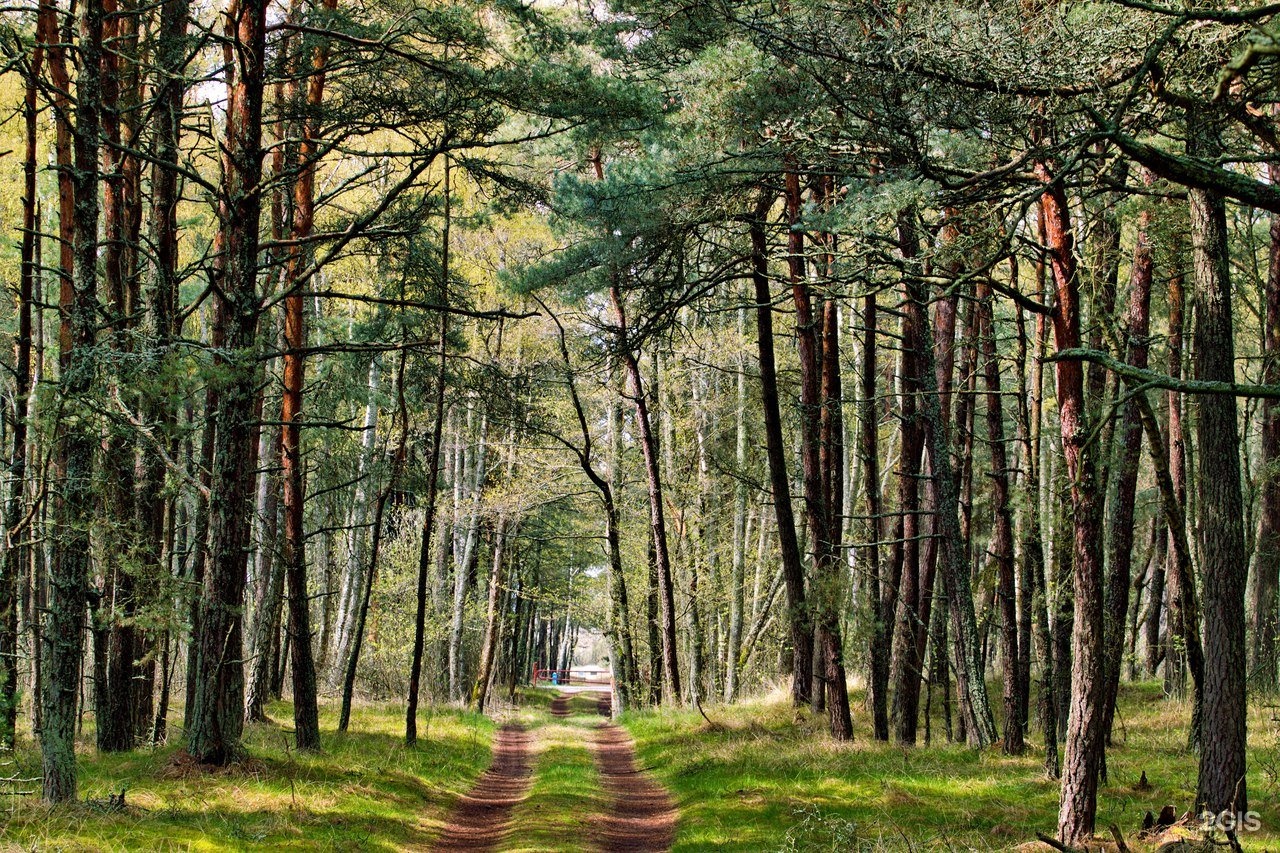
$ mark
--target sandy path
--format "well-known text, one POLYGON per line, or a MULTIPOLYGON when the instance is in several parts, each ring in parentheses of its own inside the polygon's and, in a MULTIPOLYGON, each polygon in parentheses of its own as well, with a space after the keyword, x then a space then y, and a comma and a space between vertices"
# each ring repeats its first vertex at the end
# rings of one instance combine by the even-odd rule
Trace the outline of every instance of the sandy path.
POLYGON ((437 851, 486 851, 494 849, 509 831, 513 807, 526 795, 531 782, 529 755, 531 737, 520 725, 503 726, 494 742, 492 764, 478 780, 469 793, 463 796, 455 807, 443 832, 433 849, 437 851))
POLYGON ((601 821, 599 842, 601 849, 613 853, 645 853, 671 850, 674 841, 677 810, 667 792, 645 772, 638 769, 632 739, 622 728, 612 723, 603 723, 596 728, 593 744, 597 766, 609 801, 608 810, 601 821))

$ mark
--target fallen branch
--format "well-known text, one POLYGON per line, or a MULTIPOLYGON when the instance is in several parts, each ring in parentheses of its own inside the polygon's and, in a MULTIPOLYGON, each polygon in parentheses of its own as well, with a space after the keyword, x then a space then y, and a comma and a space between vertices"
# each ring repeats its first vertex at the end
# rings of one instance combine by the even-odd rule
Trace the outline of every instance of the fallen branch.
POLYGON ((1038 840, 1063 853, 1087 853, 1087 852, 1067 845, 1050 836, 1037 832, 1036 836, 1038 840))

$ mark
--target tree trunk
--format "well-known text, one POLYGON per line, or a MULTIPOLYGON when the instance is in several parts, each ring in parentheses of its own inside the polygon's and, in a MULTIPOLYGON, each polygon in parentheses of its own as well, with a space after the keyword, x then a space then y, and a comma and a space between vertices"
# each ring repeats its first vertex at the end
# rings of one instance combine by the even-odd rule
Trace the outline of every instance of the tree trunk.
MULTIPOLYGON (((315 167, 320 154, 317 138, 320 130, 317 112, 322 104, 328 53, 328 41, 322 38, 314 50, 305 100, 308 117, 302 123, 302 137, 298 147, 298 171, 294 188, 294 211, 290 246, 285 268, 284 335, 282 419, 282 470, 284 513, 284 556, 287 582, 295 740, 299 750, 319 750, 320 743, 318 719, 316 669, 312 650, 305 542, 305 490, 301 438, 305 376, 305 350, 307 338, 303 292, 307 279, 303 272, 308 256, 306 248, 313 228, 315 167)), ((322 0, 326 13, 335 10, 337 0, 322 0)))
MULTIPOLYGON (((439 317, 438 371, 434 390, 432 440, 428 467, 427 493, 422 530, 418 569, 414 643, 407 699, 405 741, 407 746, 415 746, 417 737, 417 712, 425 637, 425 624, 427 593, 426 585, 430 569, 431 541, 435 523, 445 409, 445 394, 447 383, 447 345, 449 318, 448 310, 442 310, 439 317)), ((478 495, 483 483, 484 427, 481 432, 481 458, 478 464, 479 475, 475 487, 478 495)), ((448 306, 447 249, 443 268, 442 285, 442 304, 448 306)), ((455 674, 453 669, 455 646, 451 637, 450 675, 452 680, 455 674)), ((455 599, 455 628, 458 624, 459 606, 455 599)), ((467 575, 468 567, 464 565, 457 570, 460 576, 467 575)), ((449 245, 447 229, 444 238, 444 247, 449 245)), ((449 187, 446 182, 446 199, 449 187)))
MULTIPOLYGON (((924 349, 929 345, 920 326, 918 312, 903 311, 901 322, 902 350, 899 363, 901 442, 898 476, 898 528, 894 546, 894 570, 889 589, 892 607, 885 615, 894 614, 896 628, 890 627, 892 653, 890 661, 893 701, 891 714, 897 743, 915 744, 917 734, 919 696, 922 673, 917 653, 916 634, 920 608, 922 518, 920 492, 924 431, 920 413, 920 382, 924 349)), ((905 214, 899 219, 898 238, 899 251, 905 262, 912 263, 918 254, 918 238, 912 221, 905 214)))
POLYGON ((803 565, 796 532, 786 460, 786 451, 782 430, 774 349, 773 314, 773 299, 769 282, 765 219, 772 204, 772 196, 766 191, 761 194, 749 228, 752 245, 752 278, 755 296, 762 408, 764 416, 766 445, 782 568, 787 597, 789 633, 794 655, 792 678, 792 700, 797 705, 807 704, 810 698, 812 677, 812 629, 805 592, 803 565))
MULTIPOLYGON (((463 676, 463 650, 462 646, 466 601, 470 588, 473 558, 475 554, 479 535, 482 498, 487 478, 488 428, 488 415, 482 411, 472 466, 472 480, 470 484, 470 506, 465 527, 462 534, 462 547, 455 552, 453 601, 448 647, 448 684, 449 696, 456 699, 462 699, 461 688, 463 676)), ((472 424, 472 413, 468 414, 468 425, 472 424)))
POLYGON ((253 415, 257 373, 254 368, 259 304, 256 282, 261 207, 262 150, 261 146, 267 1, 263 0, 236 0, 230 8, 226 25, 235 78, 229 82, 219 240, 225 263, 216 300, 216 324, 224 328, 223 375, 218 382, 218 408, 209 503, 209 559, 200 602, 195 665, 189 677, 195 681, 188 727, 188 751, 201 763, 224 764, 238 756, 243 722, 242 608, 254 470, 250 464, 256 443, 253 415))
MULTIPOLYGON (((64 408, 55 446, 55 539, 48 594, 43 673, 41 746, 44 802, 55 804, 76 799, 75 729, 80 688, 84 621, 89 579, 90 530, 94 507, 92 477, 96 431, 85 399, 93 386, 97 323, 98 175, 101 90, 97 69, 101 61, 104 11, 101 0, 86 0, 81 8, 79 55, 82 68, 93 69, 77 78, 73 170, 69 169, 65 143, 71 136, 66 96, 57 95, 55 103, 58 126, 59 165, 69 179, 61 183, 62 204, 60 230, 65 241, 61 264, 59 382, 64 408)), ((63 50, 54 7, 41 3, 40 17, 54 85, 62 93, 70 91, 63 50)))
POLYGON ((370 360, 367 381, 367 397, 363 424, 360 459, 347 539, 347 557, 345 570, 342 575, 335 624, 332 661, 329 671, 329 680, 332 685, 344 674, 350 657, 355 623, 362 601, 365 584, 363 574, 368 565, 365 542, 374 535, 368 532, 370 508, 381 496, 370 502, 369 485, 377 434, 378 408, 378 364, 375 358, 370 360))
MULTIPOLYGON (((276 559, 280 512, 281 480, 274 472, 268 471, 264 479, 265 495, 262 503, 257 558, 255 600, 257 604, 251 626, 249 649, 251 655, 246 689, 245 708, 245 722, 262 722, 266 721, 265 706, 269 698, 272 664, 281 621, 285 568, 283 561, 276 559)), ((278 426, 273 429, 264 459, 281 459, 282 428, 278 426)))
MULTIPOLYGON (((852 740, 853 731, 844 663, 840 612, 845 593, 840 552, 842 532, 844 451, 838 303, 830 297, 824 301, 819 316, 800 310, 801 302, 808 302, 807 293, 805 299, 797 299, 797 324, 803 324, 806 312, 810 324, 820 323, 819 371, 818 424, 818 483, 820 500, 815 513, 811 513, 816 548, 814 593, 816 638, 821 651, 830 732, 836 740, 852 740)), ((825 233, 820 239, 823 246, 823 273, 829 281, 834 278, 835 237, 825 233)), ((823 176, 820 204, 827 205, 834 193, 830 177, 823 176)), ((793 292, 808 291, 808 281, 793 282, 793 292)))
MULTIPOLYGON (((1142 429, 1140 407, 1136 401, 1128 399, 1122 405, 1115 494, 1110 506, 1108 575, 1105 596, 1104 630, 1105 704, 1102 730, 1105 743, 1109 745, 1118 694, 1130 589, 1132 582, 1132 554, 1134 542, 1134 511, 1138 473, 1142 444, 1142 429)), ((1144 370, 1148 364, 1149 309, 1153 268, 1152 249, 1149 236, 1151 213, 1145 210, 1139 215, 1138 229, 1131 268, 1129 302, 1125 324, 1125 362, 1144 370)))
MULTIPOLYGON (((725 648, 725 673, 724 702, 731 703, 736 699, 739 688, 739 656, 742 646, 746 553, 748 498, 746 478, 748 443, 746 416, 747 394, 745 351, 740 350, 736 359, 735 434, 735 463, 737 476, 734 488, 734 519, 729 594, 728 630, 725 648)), ((737 334, 739 347, 746 348, 746 307, 742 306, 737 311, 737 334)))
MULTIPOLYGON (((1241 491, 1240 452, 1236 398, 1226 395, 1201 395, 1197 400, 1197 435, 1200 458, 1198 538, 1203 557, 1204 683, 1197 810, 1244 812, 1249 809, 1245 781, 1246 747, 1245 638, 1244 601, 1247 571, 1241 491)), ((1223 197, 1211 191, 1188 188, 1196 299, 1195 346, 1195 378, 1204 381, 1235 381, 1233 325, 1226 211, 1223 197)), ((1209 115, 1192 110, 1188 116, 1190 153, 1212 159, 1221 153, 1209 115)))
MULTIPOLYGON (((1280 401, 1268 399, 1261 402, 1262 431, 1260 501, 1256 546, 1255 565, 1257 569, 1252 605, 1252 668, 1257 688, 1269 694, 1275 692, 1280 683, 1280 651, 1277 647, 1278 635, 1277 591, 1280 587, 1280 401)), ((1269 262, 1265 293, 1262 383, 1280 385, 1280 213, 1271 217, 1269 262)), ((1280 166, 1269 165, 1272 184, 1280 182, 1280 166)))
POLYGON ((668 546, 662 486, 659 467, 657 439, 653 431, 638 360, 629 340, 628 329, 619 286, 615 280, 610 287, 610 298, 616 325, 615 331, 629 380, 629 393, 635 408, 636 418, 646 470, 650 515, 661 622, 661 639, 665 696, 667 701, 679 705, 682 697, 677 657, 676 619, 671 565, 668 546))
POLYGON ((26 501, 29 398, 32 386, 32 313, 37 275, 35 239, 38 226, 38 202, 36 197, 37 149, 37 97, 44 56, 44 43, 38 38, 32 48, 24 86, 23 116, 24 120, 23 207, 17 328, 14 340, 14 399, 11 433, 11 449, 8 461, 10 490, 4 513, 5 542, 0 573, 0 751, 15 747, 18 692, 19 580, 31 558, 31 549, 20 541, 26 537, 21 525, 26 501))
MULTIPOLYGON (((995 741, 996 733, 980 662, 976 617, 958 510, 957 481, 954 474, 942 412, 933 349, 927 345, 920 350, 922 360, 919 371, 924 437, 933 476, 937 486, 935 524, 941 538, 940 553, 944 590, 949 603, 955 653, 955 674, 968 742, 974 747, 983 747, 995 741)), ((906 279, 908 290, 905 311, 917 326, 924 342, 932 339, 923 283, 909 274, 906 279)), ((905 218, 914 214, 904 211, 903 228, 914 228, 905 218)))
POLYGON ((879 542, 882 536, 879 445, 879 412, 876 393, 877 375, 877 302, 875 292, 864 295, 862 318, 864 337, 861 367, 861 395, 858 402, 859 432, 859 446, 864 475, 866 501, 868 544, 863 550, 867 576, 867 599, 871 608, 870 669, 869 685, 875 740, 889 741, 888 694, 890 654, 890 627, 887 620, 892 618, 892 594, 887 597, 882 580, 879 542))
POLYGON ((506 516, 499 516, 493 532, 494 547, 488 585, 488 594, 485 629, 477 675, 470 697, 470 704, 482 714, 487 700, 497 651, 500 614, 499 607, 500 596, 506 585, 506 551, 508 540, 514 538, 514 531, 508 533, 506 516))
POLYGON ((399 438, 391 462, 391 471, 385 486, 379 493, 375 502, 367 564, 362 573, 362 586, 354 613, 355 622, 350 632, 349 652, 342 662, 344 670, 338 731, 345 732, 349 725, 356 677, 365 634, 367 619, 383 536, 384 516, 388 501, 398 488, 404 464, 408 439, 408 412, 404 388, 404 376, 408 350, 402 348, 395 376, 395 392, 397 403, 396 420, 399 426, 399 438))
POLYGON ((1001 387, 991 289, 989 284, 978 282, 976 292, 979 302, 981 338, 986 392, 986 421, 992 472, 994 525, 991 548, 996 565, 1003 648, 1003 697, 1004 707, 1003 752, 1009 755, 1020 755, 1025 751, 1024 734, 1024 694, 1027 689, 1018 668, 1021 655, 1016 595, 1015 558, 1013 546, 1013 521, 1010 503, 1009 466, 1005 444, 1001 387))
MULTIPOLYGON (((1059 840, 1072 846, 1091 838, 1095 824, 1098 775, 1102 751, 1102 726, 1104 693, 1102 631, 1103 604, 1101 491, 1096 464, 1096 446, 1090 438, 1082 365, 1078 362, 1055 361, 1059 419, 1073 521, 1073 560, 1074 620, 1072 638, 1071 697, 1058 824, 1059 840)), ((1056 349, 1060 350, 1080 346, 1080 296, 1069 210, 1065 193, 1042 162, 1035 168, 1046 189, 1040 200, 1056 302, 1052 316, 1056 349)))

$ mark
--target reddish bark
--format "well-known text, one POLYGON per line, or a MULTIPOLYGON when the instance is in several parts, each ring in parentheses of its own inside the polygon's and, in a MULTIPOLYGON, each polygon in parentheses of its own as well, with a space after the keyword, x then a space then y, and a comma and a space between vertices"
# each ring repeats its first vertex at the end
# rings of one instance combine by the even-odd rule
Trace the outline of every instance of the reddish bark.
POLYGON ((209 559, 202 586, 192 679, 195 683, 188 729, 188 749, 199 762, 224 765, 238 755, 243 724, 242 611, 255 465, 250 463, 256 453, 257 433, 252 412, 257 394, 254 350, 260 306, 257 288, 257 260, 262 202, 262 120, 267 0, 232 0, 226 14, 229 89, 223 157, 223 180, 218 247, 222 256, 214 333, 224 337, 222 364, 224 374, 217 384, 217 422, 214 436, 209 506, 209 559))
MULTIPOLYGON (((1074 620, 1072 649, 1071 704, 1064 761, 1058 831, 1063 844, 1074 845, 1089 838, 1094 830, 1103 715, 1102 643, 1103 589, 1101 491, 1097 477, 1095 444, 1089 440, 1088 416, 1085 407, 1084 373, 1080 361, 1055 361, 1058 412, 1074 521, 1073 540, 1074 620)), ((1056 302, 1052 316, 1055 344, 1059 351, 1081 345, 1080 297, 1069 209, 1065 193, 1044 162, 1036 165, 1037 176, 1047 185, 1041 203, 1056 302)))
MULTIPOLYGON (((286 566, 296 745, 301 749, 318 749, 319 741, 316 676, 312 648, 306 574, 304 514, 305 486, 301 455, 301 423, 303 415, 306 333, 303 288, 305 283, 304 268, 308 255, 305 248, 313 230, 315 169, 320 155, 318 139, 320 128, 318 112, 322 105, 329 45, 323 38, 313 52, 305 102, 307 117, 302 123, 302 137, 298 147, 298 171, 294 186, 294 204, 291 243, 285 271, 287 294, 284 303, 284 338, 282 415, 282 468, 284 511, 284 555, 286 566)), ((323 0, 322 8, 328 13, 335 9, 337 0, 323 0)))

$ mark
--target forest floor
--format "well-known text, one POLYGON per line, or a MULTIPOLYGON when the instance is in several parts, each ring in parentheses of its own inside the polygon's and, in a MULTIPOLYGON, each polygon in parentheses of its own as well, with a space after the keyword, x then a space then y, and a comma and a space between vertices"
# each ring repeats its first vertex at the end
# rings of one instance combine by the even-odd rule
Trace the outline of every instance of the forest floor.
MULTIPOLYGON (((603 721, 608 709, 599 695, 560 696, 549 690, 520 690, 517 705, 505 707, 494 720, 450 708, 423 714, 417 748, 402 746, 402 708, 395 704, 358 706, 349 734, 335 734, 336 708, 322 708, 323 754, 301 754, 289 748, 290 708, 284 703, 269 708, 273 722, 249 727, 247 761, 213 774, 183 763, 176 747, 109 756, 95 753, 89 718, 81 758, 81 805, 49 812, 31 796, 6 796, 34 786, 0 782, 0 850, 470 850, 489 843, 504 851, 652 850, 721 850, 759 851, 1048 850, 1034 842, 1035 833, 1054 831, 1058 785, 1043 778, 1037 731, 1030 753, 1017 759, 946 743, 939 718, 931 721, 932 746, 909 749, 873 742, 865 713, 856 705, 854 743, 836 745, 823 735, 824 721, 792 709, 783 694, 707 710, 711 724, 692 709, 626 713, 617 724, 603 721), (119 811, 105 801, 124 788, 127 806, 119 811)), ((1100 789, 1098 827, 1120 826, 1135 853, 1157 848, 1136 836, 1144 814, 1172 804, 1180 815, 1193 799, 1197 762, 1185 749, 1187 705, 1164 700, 1156 683, 1124 687, 1115 744, 1108 754, 1110 781, 1100 789), (1151 787, 1138 784, 1144 770, 1151 787)), ((1250 708, 1249 798, 1261 828, 1240 835, 1245 850, 1280 850, 1280 727, 1275 710, 1257 703, 1250 708)), ((10 760, 0 759, 0 777, 37 775, 39 755, 27 741, 10 760)))

